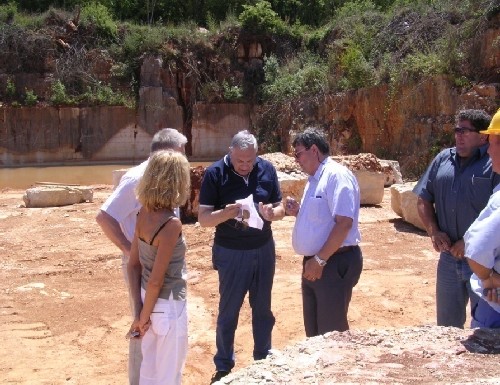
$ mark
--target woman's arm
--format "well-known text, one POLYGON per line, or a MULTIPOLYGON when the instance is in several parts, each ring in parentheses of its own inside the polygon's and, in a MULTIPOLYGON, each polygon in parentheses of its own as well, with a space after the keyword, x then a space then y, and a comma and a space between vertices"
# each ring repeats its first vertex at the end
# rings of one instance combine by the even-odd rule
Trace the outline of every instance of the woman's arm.
POLYGON ((139 320, 139 324, 141 328, 148 323, 151 314, 153 310, 164 282, 164 278, 172 256, 177 241, 182 229, 181 221, 177 218, 174 218, 170 220, 158 234, 154 243, 158 248, 157 254, 149 280, 147 285, 145 298, 139 320))
MULTIPOLYGON (((134 318, 134 321, 130 331, 138 329, 138 322, 140 314, 142 309, 141 290, 141 283, 142 267, 140 263, 139 257, 138 244, 138 237, 137 226, 132 243, 131 248, 129 259, 127 267, 127 271, 132 302, 134 318)), ((143 335, 145 331, 140 333, 143 335)))

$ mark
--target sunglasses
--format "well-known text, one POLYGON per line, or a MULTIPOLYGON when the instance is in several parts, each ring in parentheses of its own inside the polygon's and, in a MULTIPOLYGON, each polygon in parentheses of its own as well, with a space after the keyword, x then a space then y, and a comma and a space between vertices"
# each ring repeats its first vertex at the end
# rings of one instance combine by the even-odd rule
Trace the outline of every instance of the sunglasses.
POLYGON ((463 127, 458 126, 454 128, 454 133, 457 134, 467 134, 471 132, 478 132, 477 130, 473 128, 463 127))
POLYGON ((295 159, 299 159, 300 158, 300 154, 304 152, 304 151, 308 151, 309 149, 306 148, 304 149, 294 153, 294 155, 295 159))

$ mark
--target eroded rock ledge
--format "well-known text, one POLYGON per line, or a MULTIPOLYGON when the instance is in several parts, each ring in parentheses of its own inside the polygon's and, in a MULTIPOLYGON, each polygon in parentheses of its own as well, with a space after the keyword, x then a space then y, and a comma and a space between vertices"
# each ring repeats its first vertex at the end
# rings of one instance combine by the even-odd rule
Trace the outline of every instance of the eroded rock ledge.
POLYGON ((256 362, 250 366, 229 375, 216 384, 407 384, 498 384, 500 380, 500 330, 488 329, 464 330, 455 328, 432 326, 423 326, 398 329, 359 330, 327 333, 323 336, 311 338, 274 353, 265 360, 256 362))

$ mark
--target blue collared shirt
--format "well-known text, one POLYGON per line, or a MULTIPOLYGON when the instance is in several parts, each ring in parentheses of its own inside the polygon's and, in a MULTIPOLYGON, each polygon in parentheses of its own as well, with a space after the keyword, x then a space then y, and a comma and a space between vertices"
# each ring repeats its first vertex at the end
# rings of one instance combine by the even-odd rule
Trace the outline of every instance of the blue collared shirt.
POLYGON ((449 236, 451 241, 455 242, 462 238, 469 227, 474 221, 485 206, 495 187, 500 181, 500 176, 492 171, 491 161, 487 153, 488 143, 476 150, 472 157, 461 166, 455 148, 446 149, 436 156, 413 190, 418 196, 427 201, 434 203, 439 228, 449 236))

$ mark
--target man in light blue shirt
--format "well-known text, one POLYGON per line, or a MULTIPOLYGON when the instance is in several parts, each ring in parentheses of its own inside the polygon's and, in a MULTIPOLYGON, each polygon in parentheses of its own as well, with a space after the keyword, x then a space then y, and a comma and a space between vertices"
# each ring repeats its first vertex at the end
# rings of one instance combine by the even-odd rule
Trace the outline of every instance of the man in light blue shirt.
MULTIPOLYGON (((465 255, 473 273, 470 280, 472 288, 480 298, 477 304, 472 310, 472 327, 500 328, 500 224, 500 185, 497 185, 487 205, 465 234, 465 255)), ((491 158, 494 173, 500 174, 500 109, 495 115, 488 129, 480 133, 489 135, 489 144, 488 152, 491 158)))
POLYGON ((304 255, 302 285, 303 311, 305 331, 308 337, 319 335, 332 331, 344 331, 349 329, 347 315, 353 288, 358 282, 362 269, 362 254, 358 244, 360 240, 358 225, 360 202, 360 190, 356 179, 350 170, 329 158, 329 146, 322 133, 313 129, 307 129, 294 139, 295 158, 305 173, 310 175, 300 204, 291 198, 287 198, 287 214, 297 216, 293 232, 292 241, 295 252, 304 255))

